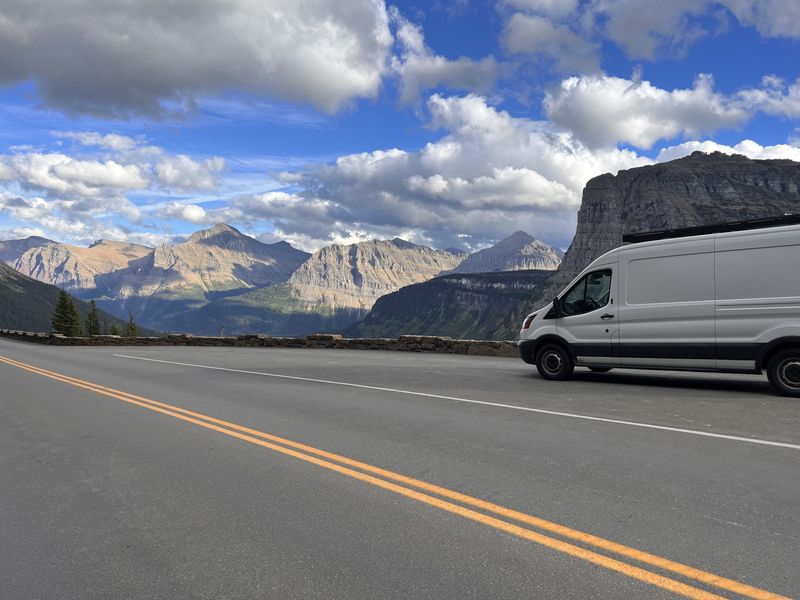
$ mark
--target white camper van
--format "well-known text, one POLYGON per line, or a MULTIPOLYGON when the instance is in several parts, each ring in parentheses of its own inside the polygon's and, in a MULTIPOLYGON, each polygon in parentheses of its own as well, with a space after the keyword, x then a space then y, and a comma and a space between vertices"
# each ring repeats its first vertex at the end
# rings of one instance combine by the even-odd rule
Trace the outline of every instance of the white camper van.
POLYGON ((765 371, 775 392, 800 398, 800 215, 632 235, 623 238, 628 244, 602 255, 590 265, 547 306, 525 318, 518 343, 520 356, 525 362, 536 365, 542 377, 553 380, 569 379, 576 365, 600 372, 616 368, 658 369, 758 373, 765 371))

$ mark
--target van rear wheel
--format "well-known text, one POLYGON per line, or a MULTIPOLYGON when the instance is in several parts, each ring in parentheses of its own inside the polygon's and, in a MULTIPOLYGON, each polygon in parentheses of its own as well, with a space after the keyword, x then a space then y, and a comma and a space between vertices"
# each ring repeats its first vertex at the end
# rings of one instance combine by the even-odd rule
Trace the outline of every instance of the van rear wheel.
POLYGON ((574 362, 568 352, 564 347, 557 344, 546 344, 537 352, 536 361, 537 370, 544 379, 553 380, 566 380, 571 376, 574 370, 574 362))
POLYGON ((767 367, 767 373, 769 381, 774 391, 785 396, 796 397, 800 397, 800 349, 789 349, 777 353, 770 360, 767 367))

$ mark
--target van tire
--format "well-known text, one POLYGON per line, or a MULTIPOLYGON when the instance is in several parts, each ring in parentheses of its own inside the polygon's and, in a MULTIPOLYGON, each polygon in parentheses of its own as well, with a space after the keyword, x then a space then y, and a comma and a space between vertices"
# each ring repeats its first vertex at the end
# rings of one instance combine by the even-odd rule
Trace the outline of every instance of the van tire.
POLYGON ((574 362, 568 351, 560 344, 546 344, 539 349, 536 356, 536 365, 540 375, 545 379, 552 380, 565 380, 571 377, 574 370, 574 362))
POLYGON ((785 396, 796 397, 800 397, 800 348, 791 348, 793 349, 782 350, 771 357, 767 366, 767 375, 772 388, 777 393, 785 396))
POLYGON ((596 373, 605 373, 610 371, 613 369, 610 367, 589 367, 589 371, 596 373))

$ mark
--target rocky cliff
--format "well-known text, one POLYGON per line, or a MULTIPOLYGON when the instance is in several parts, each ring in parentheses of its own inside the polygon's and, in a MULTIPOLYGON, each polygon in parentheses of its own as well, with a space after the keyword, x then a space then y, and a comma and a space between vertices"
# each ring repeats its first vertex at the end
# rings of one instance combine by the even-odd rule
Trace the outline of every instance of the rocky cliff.
POLYGON ((550 275, 551 271, 515 271, 511 272, 471 274, 447 274, 425 282, 405 287, 379 299, 365 319, 346 329, 345 335, 355 337, 395 337, 401 335, 438 335, 464 339, 514 340, 529 307, 531 298, 550 275))
POLYGON ((0 241, 0 261, 14 267, 18 259, 26 252, 32 248, 36 248, 47 244, 56 243, 48 239, 36 236, 32 236, 25 238, 0 241))
POLYGON ((140 260, 132 263, 125 270, 112 274, 103 280, 104 292, 111 298, 149 297, 155 294, 171 293, 180 294, 184 292, 197 295, 266 286, 287 281, 289 277, 310 255, 294 248, 285 242, 266 244, 243 234, 227 224, 218 224, 211 228, 194 233, 185 243, 161 245, 140 260))
POLYGON ((489 248, 477 252, 467 256, 451 273, 482 273, 523 270, 553 270, 557 269, 564 255, 562 251, 546 244, 521 231, 517 231, 489 248))
POLYGON ((70 290, 94 290, 97 286, 98 278, 111 272, 126 268, 133 261, 141 258, 152 252, 152 249, 141 245, 105 240, 99 240, 87 248, 52 242, 39 246, 30 248, 19 257, 14 266, 16 270, 28 276, 43 282, 70 290))
POLYGON ((544 287, 536 302, 536 307, 547 302, 595 258, 609 250, 622 245, 622 236, 629 233, 712 224, 737 220, 779 216, 789 213, 800 214, 800 163, 787 160, 753 160, 740 155, 708 154, 696 152, 690 156, 669 162, 621 171, 616 175, 606 174, 590 180, 585 187, 575 235, 561 266, 544 287))
POLYGON ((408 285, 428 280, 439 274, 453 269, 464 259, 464 255, 421 246, 396 238, 391 240, 380 241, 376 240, 350 245, 334 245, 325 247, 316 253, 293 274, 288 282, 297 298, 306 305, 334 309, 368 310, 378 298, 408 285))

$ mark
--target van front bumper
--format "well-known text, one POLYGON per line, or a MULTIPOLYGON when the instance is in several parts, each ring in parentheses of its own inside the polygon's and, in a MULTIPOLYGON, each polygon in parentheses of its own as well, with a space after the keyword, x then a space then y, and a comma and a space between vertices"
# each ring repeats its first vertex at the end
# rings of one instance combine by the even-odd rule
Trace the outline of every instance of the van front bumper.
POLYGON ((535 344, 535 340, 519 340, 517 344, 519 355, 522 361, 529 364, 534 364, 535 360, 534 356, 535 344))

